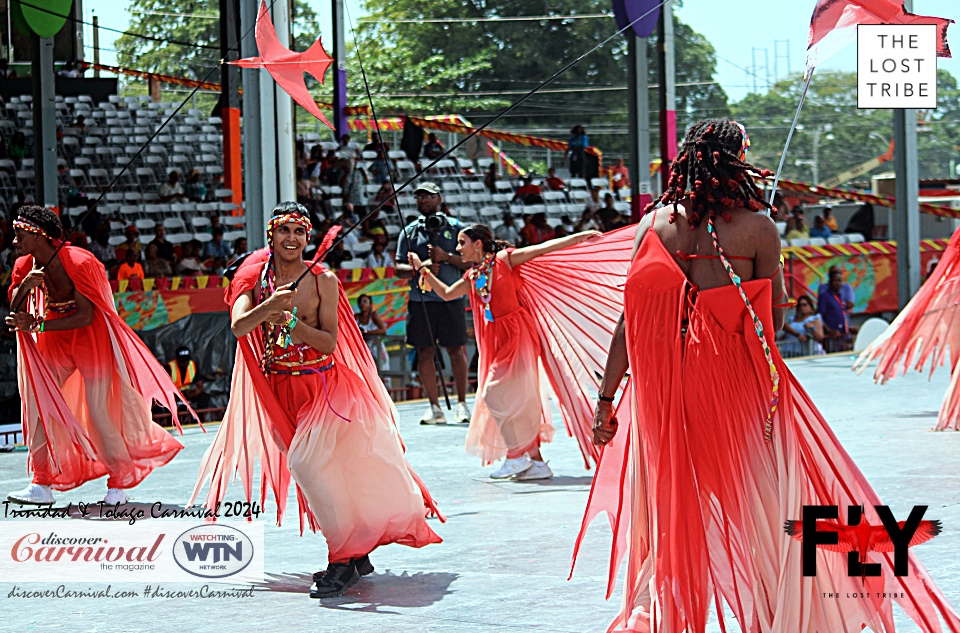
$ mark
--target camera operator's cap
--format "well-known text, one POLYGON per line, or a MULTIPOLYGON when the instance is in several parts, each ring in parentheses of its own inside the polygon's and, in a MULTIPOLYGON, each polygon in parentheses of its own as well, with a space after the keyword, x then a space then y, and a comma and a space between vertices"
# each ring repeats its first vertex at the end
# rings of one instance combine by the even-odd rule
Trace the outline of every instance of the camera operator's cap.
POLYGON ((434 183, 430 182, 423 182, 414 190, 414 194, 422 191, 431 194, 440 194, 441 192, 440 188, 434 183))

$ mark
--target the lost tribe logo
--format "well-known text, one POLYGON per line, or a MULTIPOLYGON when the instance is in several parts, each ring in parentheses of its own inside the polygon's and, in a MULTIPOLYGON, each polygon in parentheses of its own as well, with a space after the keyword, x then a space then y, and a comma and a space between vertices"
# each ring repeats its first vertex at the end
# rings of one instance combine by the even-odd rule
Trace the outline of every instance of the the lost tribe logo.
POLYGON ((220 578, 237 574, 248 566, 253 559, 254 552, 253 541, 238 529, 229 526, 214 524, 193 527, 177 537, 174 546, 174 559, 183 570, 193 575, 208 578, 220 578))
POLYGON ((914 506, 907 520, 898 522, 888 506, 878 505, 874 507, 881 521, 882 525, 872 525, 863 520, 863 506, 848 506, 846 525, 825 519, 838 519, 839 511, 837 506, 804 505, 801 520, 787 520, 784 527, 787 534, 802 542, 802 567, 804 576, 817 576, 817 548, 848 554, 848 575, 864 578, 881 576, 881 564, 866 562, 868 552, 894 552, 894 575, 899 576, 908 576, 908 549, 932 539, 941 532, 941 525, 939 520, 921 520, 928 506, 914 506))

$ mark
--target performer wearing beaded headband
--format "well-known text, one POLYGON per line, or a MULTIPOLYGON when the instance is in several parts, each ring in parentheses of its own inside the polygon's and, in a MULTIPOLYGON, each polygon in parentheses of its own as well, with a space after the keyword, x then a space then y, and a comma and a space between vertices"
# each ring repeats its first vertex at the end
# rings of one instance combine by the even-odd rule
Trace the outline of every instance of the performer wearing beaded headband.
POLYGON ((53 257, 63 231, 56 214, 40 207, 23 207, 13 225, 16 235, 14 243, 20 257, 14 267, 10 292, 11 305, 20 307, 5 320, 18 334, 18 370, 25 441, 30 450, 28 464, 33 473, 32 483, 23 490, 10 494, 8 498, 18 503, 53 504, 52 490, 68 490, 106 475, 108 490, 104 501, 111 505, 128 501, 127 490, 137 485, 155 468, 170 461, 183 447, 170 434, 152 421, 151 405, 154 400, 175 413, 180 393, 149 350, 117 314, 103 265, 86 250, 64 245, 53 257))
MULTIPOLYGON (((262 490, 261 504, 269 483, 278 507, 278 523, 283 516, 291 477, 296 483, 301 525, 323 532, 328 548, 328 568, 315 574, 311 598, 337 597, 373 570, 368 555, 376 547, 394 542, 417 548, 441 540, 426 523, 427 514, 438 514, 432 498, 406 461, 394 421, 396 413, 355 322, 351 307, 335 275, 319 264, 310 271, 301 256, 309 238, 311 226, 306 208, 293 201, 278 205, 267 227, 268 247, 252 253, 239 268, 225 296, 231 308, 232 330, 239 340, 231 397, 215 441, 204 456, 193 499, 208 477, 212 480, 205 502, 209 508, 221 502, 238 466, 248 497, 254 487, 262 490), (261 463, 262 486, 251 483, 252 471, 246 467, 257 457, 261 463), (306 273, 296 290, 292 284, 306 273)), ((340 227, 327 235, 316 256, 321 259, 340 227)))
POLYGON ((725 119, 700 121, 689 130, 660 202, 668 208, 647 213, 638 227, 634 257, 624 289, 624 312, 611 346, 594 423, 595 443, 605 447, 577 544, 578 549, 591 518, 606 510, 616 529, 608 590, 612 592, 623 555, 629 556, 623 608, 610 630, 704 632, 711 604, 731 610, 743 631, 805 631, 892 630, 891 595, 925 631, 936 630, 937 610, 958 631, 960 621, 912 553, 908 577, 894 575, 892 556, 871 553, 869 562, 882 565, 883 579, 848 577, 846 557, 818 549, 817 577, 803 576, 800 544, 784 532, 785 521, 799 519, 803 506, 864 506, 868 524, 881 524, 874 508, 880 501, 779 356, 774 340, 784 318, 779 232, 771 218, 757 212, 767 206, 752 177, 766 175, 744 161, 746 134, 740 125, 725 119), (628 368, 631 376, 614 418, 612 401, 628 368), (836 599, 836 595, 866 595, 870 584, 872 600, 836 599))
POLYGON ((410 253, 409 262, 443 300, 453 300, 469 293, 480 357, 479 362, 477 398, 466 440, 467 452, 481 457, 484 464, 506 457, 503 465, 489 476, 495 479, 533 480, 552 477, 552 472, 540 453, 540 442, 550 441, 553 431, 546 384, 541 384, 540 367, 544 369, 570 432, 578 438, 587 465, 597 459, 588 425, 598 386, 595 378, 605 359, 605 352, 621 309, 620 290, 632 243, 634 227, 604 236, 592 230, 517 250, 493 238, 488 227, 475 224, 459 232, 457 250, 472 267, 463 278, 450 285, 444 284, 416 254, 410 253))

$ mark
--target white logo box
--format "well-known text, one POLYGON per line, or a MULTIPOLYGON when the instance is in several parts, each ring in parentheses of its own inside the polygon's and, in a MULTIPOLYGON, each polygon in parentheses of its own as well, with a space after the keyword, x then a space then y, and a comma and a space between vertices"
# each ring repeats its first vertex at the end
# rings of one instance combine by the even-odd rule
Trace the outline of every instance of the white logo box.
POLYGON ((937 25, 857 25, 858 109, 906 108, 931 109, 937 108, 937 56, 937 25))
POLYGON ((255 522, 223 522, 209 523, 173 520, 143 521, 135 523, 75 520, 71 521, 6 521, 0 531, 0 577, 9 583, 77 581, 114 583, 133 582, 196 582, 249 583, 262 581, 264 574, 264 533, 262 524, 255 522))

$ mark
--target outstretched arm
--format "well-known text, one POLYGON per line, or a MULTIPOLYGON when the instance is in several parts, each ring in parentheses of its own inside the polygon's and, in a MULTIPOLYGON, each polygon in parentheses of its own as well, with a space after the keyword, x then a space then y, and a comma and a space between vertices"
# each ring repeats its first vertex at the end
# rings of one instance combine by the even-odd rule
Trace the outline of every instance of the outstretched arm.
POLYGON ((439 297, 445 301, 449 301, 457 299, 467 294, 469 290, 468 282, 461 278, 449 286, 443 283, 434 273, 432 269, 430 259, 426 262, 421 262, 417 254, 412 252, 407 256, 412 269, 425 277, 432 289, 439 297))
POLYGON ((591 238, 603 235, 597 231, 584 231, 566 237, 550 240, 543 243, 514 250, 511 254, 508 263, 512 266, 520 265, 537 257, 543 255, 571 246, 581 243, 591 238))

